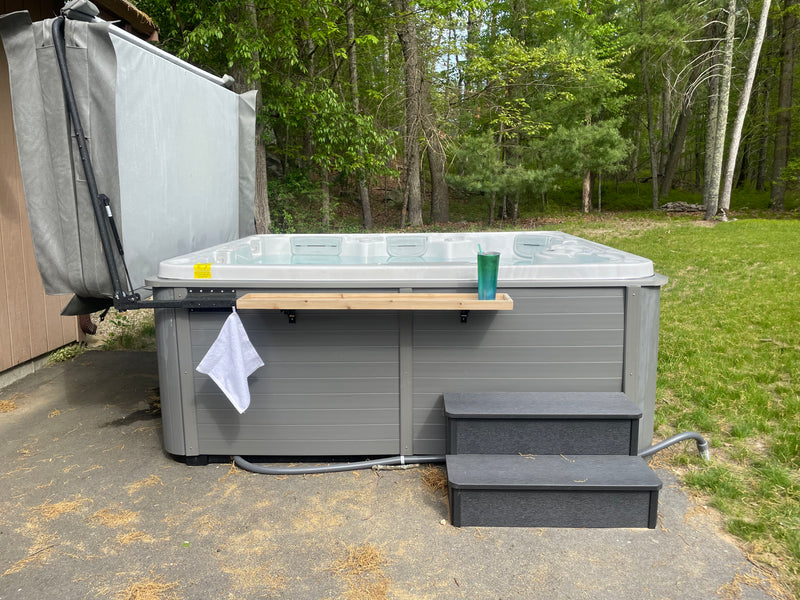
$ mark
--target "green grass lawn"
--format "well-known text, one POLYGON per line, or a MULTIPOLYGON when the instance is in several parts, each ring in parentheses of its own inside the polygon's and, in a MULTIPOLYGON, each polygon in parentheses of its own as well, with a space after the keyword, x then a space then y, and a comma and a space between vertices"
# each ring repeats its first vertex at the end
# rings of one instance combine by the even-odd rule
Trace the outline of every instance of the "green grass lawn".
POLYGON ((743 219, 711 226, 695 218, 644 218, 626 215, 595 221, 570 219, 557 228, 653 259, 658 271, 670 278, 662 293, 656 423, 657 440, 683 430, 696 430, 711 439, 712 461, 704 464, 688 445, 680 452, 668 452, 666 461, 680 473, 688 486, 707 496, 707 501, 723 514, 728 531, 742 539, 752 558, 775 569, 783 583, 800 595, 800 220, 743 219))

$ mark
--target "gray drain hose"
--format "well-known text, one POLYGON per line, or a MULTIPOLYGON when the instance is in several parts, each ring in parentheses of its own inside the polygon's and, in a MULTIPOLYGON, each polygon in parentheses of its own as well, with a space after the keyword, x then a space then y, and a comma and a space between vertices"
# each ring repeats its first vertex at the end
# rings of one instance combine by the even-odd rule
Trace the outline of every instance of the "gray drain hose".
POLYGON ((684 432, 673 436, 640 452, 638 456, 645 458, 651 456, 664 449, 676 443, 689 439, 694 439, 697 443, 697 448, 700 455, 706 461, 710 460, 709 446, 707 441, 699 433, 693 432, 684 432))
POLYGON ((369 469, 376 466, 387 466, 429 463, 441 463, 445 461, 445 455, 423 455, 419 456, 400 456, 349 463, 332 464, 320 466, 274 467, 267 467, 251 463, 240 456, 233 456, 234 464, 240 468, 251 472, 272 475, 288 475, 292 474, 299 475, 351 471, 363 469, 369 469))

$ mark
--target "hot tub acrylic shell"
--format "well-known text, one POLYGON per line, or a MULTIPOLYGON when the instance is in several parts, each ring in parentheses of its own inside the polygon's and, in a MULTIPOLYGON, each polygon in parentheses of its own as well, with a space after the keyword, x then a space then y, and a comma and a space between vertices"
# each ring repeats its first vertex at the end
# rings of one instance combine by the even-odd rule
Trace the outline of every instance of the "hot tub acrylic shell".
POLYGON ((364 281, 370 283, 416 281, 470 281, 476 279, 476 258, 479 250, 500 252, 500 279, 507 280, 581 280, 642 278, 653 274, 653 264, 648 259, 560 232, 537 231, 515 233, 499 232, 456 234, 431 233, 425 234, 262 235, 252 236, 161 262, 158 274, 161 279, 195 279, 198 267, 206 269, 203 276, 214 280, 237 281, 276 281, 312 283, 324 281, 364 281))
MULTIPOLYGON (((240 416, 210 379, 194 370, 218 334, 230 311, 159 309, 155 311, 165 450, 179 457, 215 455, 276 456, 355 456, 443 454, 446 449, 442 394, 463 391, 622 391, 643 411, 638 448, 649 447, 653 430, 660 289, 667 279, 653 272, 651 261, 555 232, 464 234, 459 242, 507 253, 500 270, 498 291, 514 298, 513 311, 472 311, 463 323, 458 311, 338 310, 298 310, 294 324, 278 310, 238 310, 243 324, 265 364, 250 377, 251 406, 240 416), (528 258, 514 252, 515 244, 524 252, 533 235, 547 234, 564 246, 577 246, 574 265, 565 262, 560 271, 536 270, 535 253, 546 251, 536 247, 528 258), (604 253, 592 277, 589 248, 604 253), (614 274, 607 266, 614 255, 614 274)), ((257 236, 162 263, 158 278, 151 280, 155 299, 181 299, 193 290, 235 290, 237 297, 252 292, 476 292, 477 279, 473 253, 447 256, 436 248, 444 235, 426 234, 425 251, 410 261, 359 263, 339 255, 330 263, 291 261, 293 240, 297 248, 310 240, 342 250, 342 236, 269 236, 290 250, 254 264, 252 253, 257 236), (238 265, 230 258, 238 252, 251 264, 238 265), (198 264, 212 266, 198 271, 203 278, 192 277, 198 264)), ((360 244, 372 245, 373 256, 387 261, 386 236, 359 235, 360 244)))

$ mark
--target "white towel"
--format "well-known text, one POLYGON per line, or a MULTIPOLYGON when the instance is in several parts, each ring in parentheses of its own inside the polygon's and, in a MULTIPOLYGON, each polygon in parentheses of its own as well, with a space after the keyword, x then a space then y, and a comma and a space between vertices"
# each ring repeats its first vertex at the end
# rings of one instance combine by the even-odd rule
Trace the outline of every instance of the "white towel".
POLYGON ((241 415, 250 406, 250 395, 247 377, 264 364, 249 339, 238 315, 235 310, 226 320, 217 338, 197 367, 198 372, 209 375, 241 415))

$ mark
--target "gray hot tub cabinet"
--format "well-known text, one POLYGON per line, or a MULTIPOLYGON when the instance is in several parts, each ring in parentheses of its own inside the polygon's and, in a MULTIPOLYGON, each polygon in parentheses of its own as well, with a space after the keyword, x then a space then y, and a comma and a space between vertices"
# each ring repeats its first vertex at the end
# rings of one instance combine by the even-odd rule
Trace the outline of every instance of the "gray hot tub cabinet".
MULTIPOLYGON (((509 294, 515 303, 512 311, 471 311, 464 323, 458 311, 394 310, 297 310, 294 324, 279 310, 238 310, 253 344, 266 364, 250 377, 251 408, 239 415, 213 382, 194 370, 218 334, 230 311, 159 309, 155 311, 165 448, 170 454, 199 462, 212 455, 281 456, 353 456, 445 454, 446 431, 442 394, 449 392, 623 392, 643 412, 638 433, 638 449, 650 446, 653 430, 660 290, 667 278, 657 274, 637 279, 573 281, 501 281, 498 292, 509 294)), ((414 293, 475 292, 475 281, 402 281, 375 283, 338 281, 294 284, 253 280, 180 280, 157 278, 150 281, 156 299, 182 299, 191 290, 234 290, 238 298, 250 292, 393 292, 414 293)))

